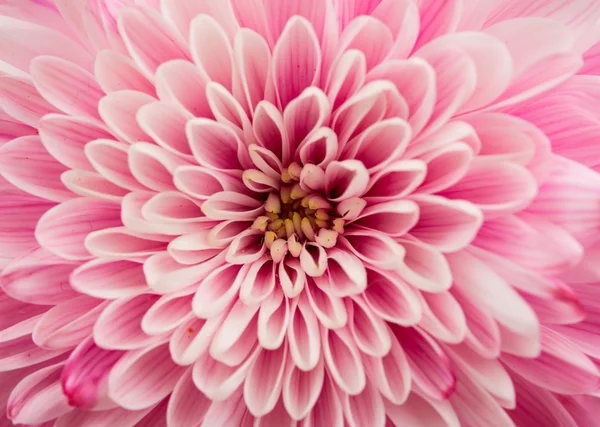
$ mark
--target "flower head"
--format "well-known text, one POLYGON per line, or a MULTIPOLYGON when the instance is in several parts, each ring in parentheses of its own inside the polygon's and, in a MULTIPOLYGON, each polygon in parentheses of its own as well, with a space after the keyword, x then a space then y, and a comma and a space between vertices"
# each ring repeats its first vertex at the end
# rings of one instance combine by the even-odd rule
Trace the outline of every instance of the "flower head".
POLYGON ((163 0, 0 0, 0 313, 0 376, 9 419, 18 424, 70 426, 114 425, 223 426, 468 426, 597 425, 600 347, 599 335, 600 125, 597 30, 600 8, 598 0, 163 0))

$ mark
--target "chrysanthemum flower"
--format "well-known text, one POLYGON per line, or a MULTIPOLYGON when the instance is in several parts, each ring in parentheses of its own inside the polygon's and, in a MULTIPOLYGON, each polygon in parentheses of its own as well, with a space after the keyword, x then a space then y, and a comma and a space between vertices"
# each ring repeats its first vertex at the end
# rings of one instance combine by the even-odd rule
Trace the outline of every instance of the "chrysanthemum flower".
POLYGON ((600 143, 600 0, 0 0, 0 284, 0 400, 8 409, 0 425, 109 426, 446 427, 567 427, 600 425, 600 143))

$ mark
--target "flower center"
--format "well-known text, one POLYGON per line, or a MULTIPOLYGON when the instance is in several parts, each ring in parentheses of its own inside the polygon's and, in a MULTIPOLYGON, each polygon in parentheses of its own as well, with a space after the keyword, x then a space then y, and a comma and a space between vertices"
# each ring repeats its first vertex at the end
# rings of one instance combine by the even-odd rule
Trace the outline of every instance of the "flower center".
POLYGON ((322 190, 313 189, 301 179, 302 173, 302 167, 296 163, 292 163, 289 167, 283 169, 278 187, 271 190, 264 205, 265 213, 254 221, 253 228, 264 231, 264 243, 269 250, 274 261, 278 262, 288 253, 295 257, 299 257, 304 243, 309 242, 314 242, 325 248, 335 247, 339 235, 344 232, 345 221, 336 212, 336 206, 325 197, 322 190))

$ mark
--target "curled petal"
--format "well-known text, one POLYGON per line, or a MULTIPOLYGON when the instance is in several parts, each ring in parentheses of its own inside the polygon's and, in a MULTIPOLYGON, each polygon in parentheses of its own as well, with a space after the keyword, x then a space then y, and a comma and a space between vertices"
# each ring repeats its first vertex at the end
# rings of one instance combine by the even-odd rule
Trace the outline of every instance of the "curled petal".
POLYGON ((329 330, 321 326, 321 337, 323 349, 323 353, 328 372, 339 389, 345 393, 352 395, 359 394, 365 387, 367 382, 366 376, 359 349, 355 345, 354 341, 346 327, 334 330, 329 330))
POLYGON ((226 264, 214 270, 201 280, 199 284, 192 303, 192 307, 195 314, 201 318, 210 318, 218 314, 223 311, 233 302, 236 297, 245 274, 246 268, 238 265, 226 264))

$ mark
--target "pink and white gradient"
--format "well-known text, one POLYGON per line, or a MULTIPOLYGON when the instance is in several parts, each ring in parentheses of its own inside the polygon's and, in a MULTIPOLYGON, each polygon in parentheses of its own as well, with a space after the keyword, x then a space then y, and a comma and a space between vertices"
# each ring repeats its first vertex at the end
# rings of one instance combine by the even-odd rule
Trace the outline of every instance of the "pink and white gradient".
POLYGON ((0 401, 8 409, 0 424, 67 427, 92 426, 465 427, 600 427, 600 43, 600 0, 0 0, 0 401))

